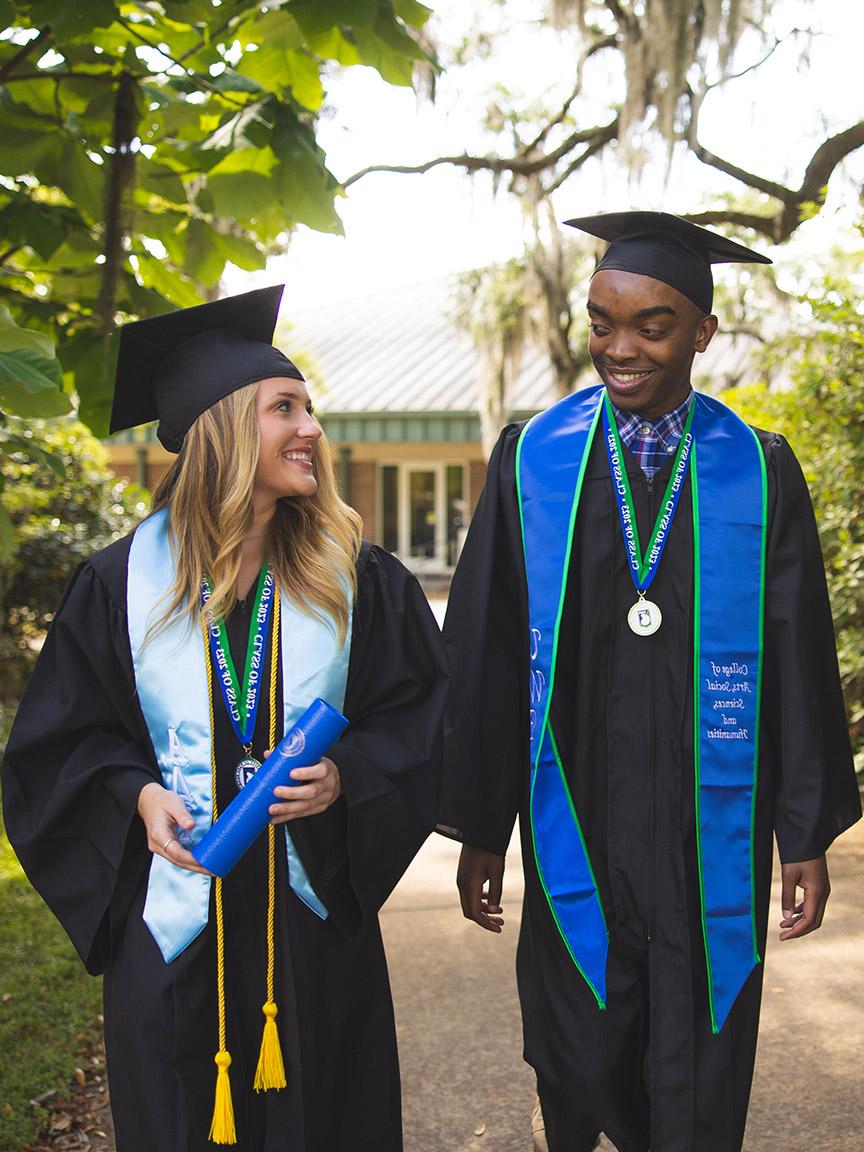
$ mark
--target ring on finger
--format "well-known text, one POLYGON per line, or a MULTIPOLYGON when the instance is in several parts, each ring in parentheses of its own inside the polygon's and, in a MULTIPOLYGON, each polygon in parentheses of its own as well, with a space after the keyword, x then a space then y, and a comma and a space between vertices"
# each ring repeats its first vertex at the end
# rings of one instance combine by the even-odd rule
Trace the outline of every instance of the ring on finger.
POLYGON ((174 842, 177 842, 175 837, 171 837, 163 844, 162 849, 163 852, 166 852, 169 845, 174 842))

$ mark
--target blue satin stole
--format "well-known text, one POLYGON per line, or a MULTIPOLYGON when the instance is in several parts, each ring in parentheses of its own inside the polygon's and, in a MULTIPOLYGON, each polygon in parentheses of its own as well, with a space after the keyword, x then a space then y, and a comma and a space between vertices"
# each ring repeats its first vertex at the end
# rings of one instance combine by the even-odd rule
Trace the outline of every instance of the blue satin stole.
MULTIPOLYGON (((730 410, 715 399, 696 393, 693 431, 695 446, 690 466, 694 533, 694 746, 701 904, 713 1031, 720 1030, 751 969, 759 962, 754 914, 753 827, 759 736, 767 490, 764 457, 756 435, 730 410)), ((531 766, 530 820, 537 871, 562 941, 601 1009, 605 1008, 608 932, 591 863, 550 723, 559 634, 576 519, 589 453, 600 417, 603 388, 595 387, 570 395, 527 423, 517 447, 517 481, 529 602, 531 766)))
MULTIPOLYGON (((202 631, 185 621, 174 621, 144 642, 150 625, 158 619, 165 595, 175 579, 167 509, 148 518, 137 528, 130 549, 127 580, 127 621, 138 697, 165 786, 182 796, 196 826, 183 838, 188 847, 198 842, 212 823, 210 706, 202 631)), ((343 644, 338 643, 335 623, 305 614, 283 596, 281 603, 281 659, 284 732, 289 730, 315 697, 321 697, 339 711, 343 708, 350 649, 350 631, 343 644)), ((153 856, 143 916, 167 963, 177 957, 205 927, 209 914, 210 878, 178 868, 161 856, 153 856)), ((286 828, 285 841, 291 887, 317 915, 325 919, 328 911, 315 893, 286 828)))

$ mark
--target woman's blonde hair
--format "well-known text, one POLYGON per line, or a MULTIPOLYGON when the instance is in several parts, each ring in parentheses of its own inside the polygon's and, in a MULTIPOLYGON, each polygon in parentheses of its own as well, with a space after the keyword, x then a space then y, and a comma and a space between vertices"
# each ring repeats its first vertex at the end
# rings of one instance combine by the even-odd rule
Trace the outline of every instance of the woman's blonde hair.
MULTIPOLYGON (((169 509, 171 541, 177 577, 165 596, 166 610, 150 630, 151 636, 163 628, 175 613, 200 623, 202 581, 206 576, 212 590, 207 613, 224 618, 236 603, 236 585, 241 562, 241 542, 253 523, 253 484, 261 448, 255 402, 259 384, 253 383, 234 391, 203 412, 188 431, 179 454, 154 494, 152 512, 169 509)), ((322 433, 312 457, 317 486, 315 495, 280 498, 269 526, 266 553, 269 567, 282 591, 300 610, 335 620, 340 643, 345 641, 349 622, 348 591, 356 592, 356 565, 363 522, 358 514, 339 498, 328 441, 322 433)))

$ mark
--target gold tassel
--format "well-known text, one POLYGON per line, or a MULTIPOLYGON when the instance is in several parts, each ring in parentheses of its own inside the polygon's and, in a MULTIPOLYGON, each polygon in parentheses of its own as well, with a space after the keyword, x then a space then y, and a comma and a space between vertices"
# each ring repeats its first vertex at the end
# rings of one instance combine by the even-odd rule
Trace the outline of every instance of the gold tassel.
MULTIPOLYGON (((278 1029, 275 1020, 278 1010, 274 999, 275 969, 275 909, 276 847, 275 828, 272 823, 268 827, 268 901, 267 924, 267 990, 266 1001, 262 1007, 265 1017, 265 1021, 258 1063, 254 1081, 255 1092, 285 1088, 287 1083, 278 1029)), ((276 745, 276 694, 280 624, 280 601, 277 587, 274 595, 269 706, 270 715, 269 744, 272 751, 276 745)))
MULTIPOLYGON (((222 1145, 233 1145, 237 1143, 233 1104, 228 1069, 232 1062, 226 1046, 225 974, 224 969, 224 925, 222 895, 222 879, 214 878, 214 898, 216 918, 217 952, 217 972, 218 1050, 214 1058, 218 1070, 215 1093, 214 1109, 209 1136, 211 1142, 222 1145)), ((214 822, 218 817, 216 774, 215 731, 213 708, 212 664, 210 658, 206 619, 202 616, 202 626, 204 633, 204 646, 210 706, 212 815, 214 822)))
POLYGON ((236 1132, 229 1074, 228 1069, 231 1063, 230 1053, 223 1050, 216 1054, 215 1059, 218 1069, 215 1096, 214 1111, 209 1136, 211 1142, 222 1145, 232 1145, 236 1143, 236 1132))
POLYGON ((266 1018, 254 1084, 255 1091, 265 1091, 269 1089, 281 1089, 286 1087, 284 1065, 278 1031, 275 1021, 278 1009, 274 1002, 268 1001, 263 1006, 263 1011, 266 1018))

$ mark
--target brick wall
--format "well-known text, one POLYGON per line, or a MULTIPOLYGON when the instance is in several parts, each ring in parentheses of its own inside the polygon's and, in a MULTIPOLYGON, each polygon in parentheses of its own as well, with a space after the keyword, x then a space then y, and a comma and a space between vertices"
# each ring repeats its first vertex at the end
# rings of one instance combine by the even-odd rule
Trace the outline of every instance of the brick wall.
POLYGON ((362 462, 352 461, 350 468, 350 477, 351 489, 349 502, 363 518, 363 537, 377 542, 377 501, 376 496, 377 468, 374 462, 362 462))
POLYGON ((471 515, 473 516, 478 501, 486 479, 486 463, 482 460, 470 460, 470 490, 471 515))
MULTIPOLYGON (((168 464, 161 461, 148 461, 146 469, 146 486, 152 494, 155 490, 168 469, 168 464)), ((138 467, 136 462, 119 461, 111 463, 111 469, 117 477, 127 479, 134 483, 138 483, 138 467)))

